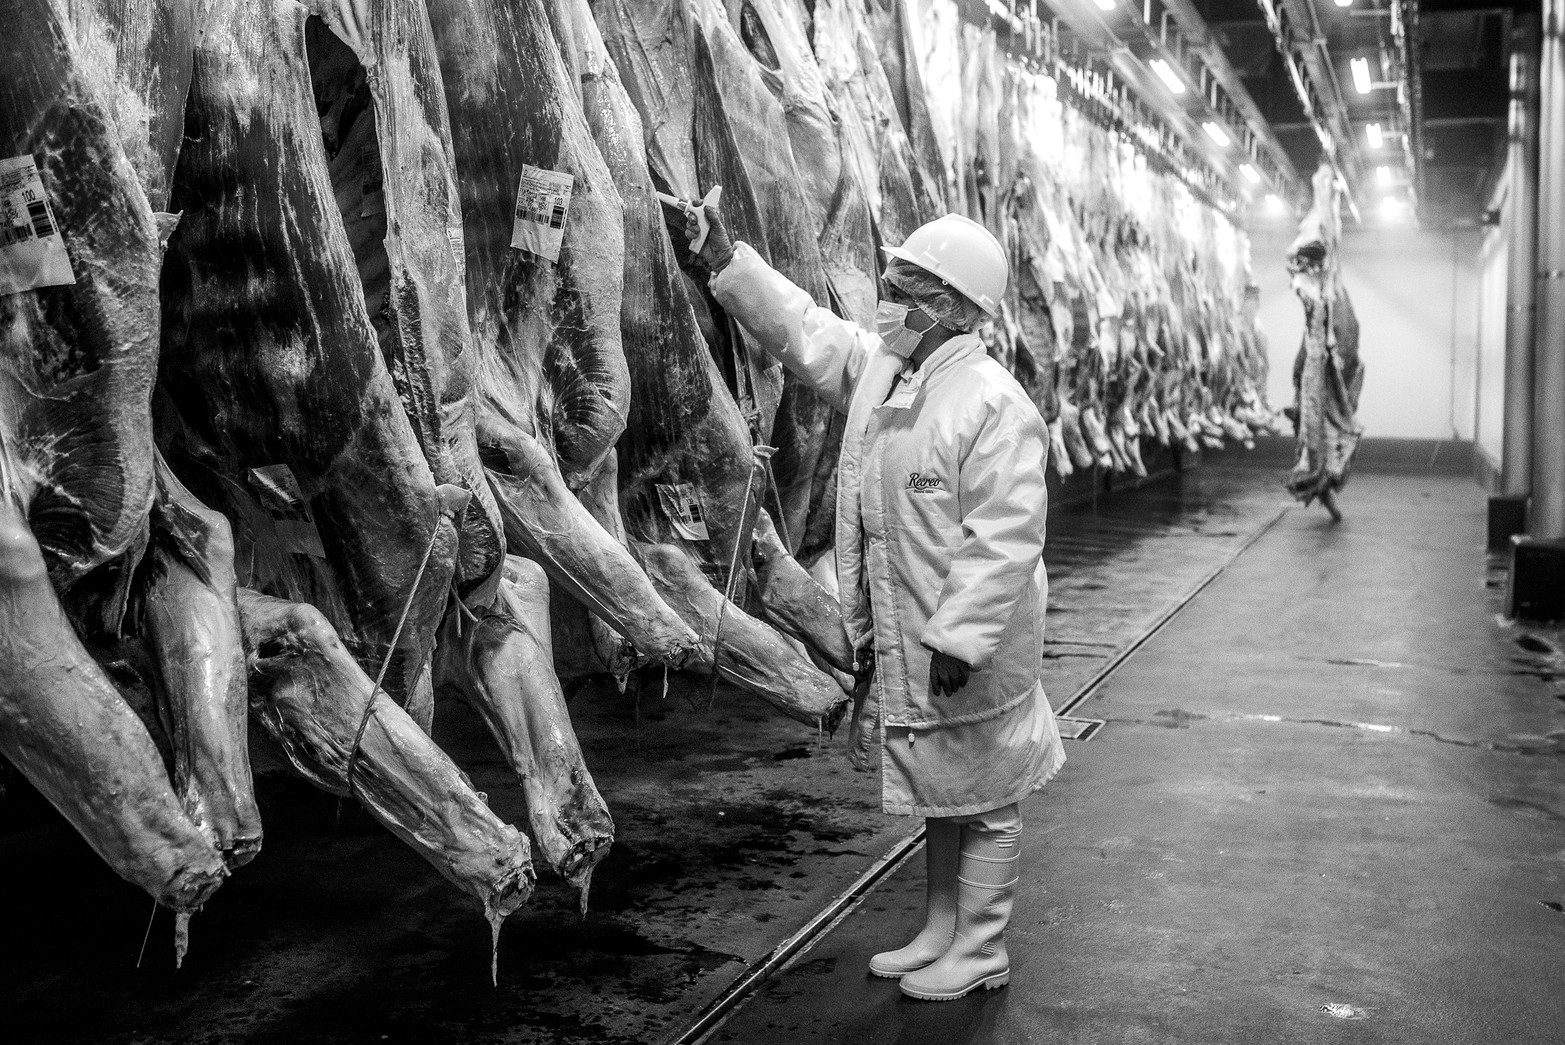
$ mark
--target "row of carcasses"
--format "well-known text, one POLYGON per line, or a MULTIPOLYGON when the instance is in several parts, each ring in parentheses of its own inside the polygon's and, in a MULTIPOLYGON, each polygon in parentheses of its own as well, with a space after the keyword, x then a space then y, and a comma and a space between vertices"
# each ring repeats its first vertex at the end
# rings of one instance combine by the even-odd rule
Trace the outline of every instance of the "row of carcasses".
POLYGON ((0 658, 0 747, 118 872, 179 912, 191 912, 262 844, 247 755, 251 735, 325 789, 354 797, 498 920, 528 896, 533 852, 584 889, 614 830, 571 732, 559 679, 659 663, 720 675, 807 724, 835 722, 851 665, 831 589, 829 540, 838 421, 819 400, 755 352, 713 299, 658 191, 691 197, 719 184, 731 229, 823 304, 865 321, 877 302, 877 249, 949 207, 980 217, 1013 249, 1015 280, 992 344, 1033 393, 1057 434, 1056 462, 1134 464, 1135 425, 1208 439, 1261 407, 1236 291, 1243 264, 1218 257, 1223 223, 1050 99, 1048 82, 997 61, 985 29, 937 32, 953 5, 720 0, 173 0, 0 0, 9 27, 0 57, 0 218, 25 213, 0 239, 6 635, 0 658), (437 692, 477 706, 521 779, 527 836, 498 819, 427 733, 437 692), (1121 174, 1072 182, 1071 149, 1121 174), (947 114, 949 96, 942 60, 975 87, 947 114), (1059 148, 1037 131, 1055 119, 1059 148))

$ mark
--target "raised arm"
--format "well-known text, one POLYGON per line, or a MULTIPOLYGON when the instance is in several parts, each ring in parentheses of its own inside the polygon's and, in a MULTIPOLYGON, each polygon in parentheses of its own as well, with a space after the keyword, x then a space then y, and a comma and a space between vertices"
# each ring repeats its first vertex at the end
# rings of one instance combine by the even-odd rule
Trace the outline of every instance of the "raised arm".
MULTIPOLYGON (((717 209, 706 207, 710 230, 701 255, 713 272, 709 285, 716 299, 764 351, 775 358, 838 410, 846 413, 854 387, 871 352, 880 345, 877 336, 815 304, 808 294, 766 263, 747 243, 731 243, 717 209)), ((689 230, 693 239, 697 230, 692 219, 689 230)))

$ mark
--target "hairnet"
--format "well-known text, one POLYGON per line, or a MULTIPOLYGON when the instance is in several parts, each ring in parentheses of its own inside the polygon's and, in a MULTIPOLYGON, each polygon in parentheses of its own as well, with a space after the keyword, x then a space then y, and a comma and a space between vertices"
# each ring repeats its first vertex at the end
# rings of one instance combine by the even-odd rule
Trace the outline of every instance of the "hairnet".
POLYGON ((960 333, 968 333, 978 328, 987 317, 982 308, 939 277, 917 265, 899 258, 892 258, 886 269, 882 279, 903 293, 940 325, 960 333))

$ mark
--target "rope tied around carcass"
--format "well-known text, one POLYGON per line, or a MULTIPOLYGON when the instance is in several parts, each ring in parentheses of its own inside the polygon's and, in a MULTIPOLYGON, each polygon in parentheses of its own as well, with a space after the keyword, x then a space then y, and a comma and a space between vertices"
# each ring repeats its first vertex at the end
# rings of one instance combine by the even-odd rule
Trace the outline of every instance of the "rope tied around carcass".
POLYGON ((707 704, 707 711, 713 706, 719 679, 719 665, 721 654, 721 635, 727 607, 734 595, 734 587, 739 564, 740 549, 747 544, 752 535, 755 519, 751 512, 756 472, 769 473, 769 461, 776 451, 775 447, 756 443, 752 448, 754 458, 749 469, 744 497, 741 507, 740 525, 736 529, 725 585, 719 605, 713 640, 713 659, 707 704))
POLYGON ((471 493, 463 488, 448 484, 441 484, 435 488, 440 504, 440 515, 436 522, 409 590, 376 677, 368 694, 366 705, 349 752, 346 785, 347 796, 352 798, 359 752, 369 723, 375 712, 375 697, 379 693, 401 635, 445 522, 449 518, 454 522, 471 500, 471 493))

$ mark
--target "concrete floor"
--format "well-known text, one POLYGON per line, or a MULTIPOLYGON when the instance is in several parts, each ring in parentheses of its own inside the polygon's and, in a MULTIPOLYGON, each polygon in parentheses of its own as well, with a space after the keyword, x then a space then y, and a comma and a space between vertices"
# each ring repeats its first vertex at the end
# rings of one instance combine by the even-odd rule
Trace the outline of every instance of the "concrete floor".
POLYGON ((834 932, 768 984, 709 1039, 722 1042, 1245 1043, 1561 1043, 1565 1034, 1565 721, 1565 661, 1497 617, 1499 598, 1483 559, 1484 497, 1468 480, 1358 475, 1343 500, 1348 522, 1331 527, 1321 512, 1295 508, 1115 672, 1079 713, 1108 720, 1096 739, 1073 748, 1062 775, 1025 805, 1024 879, 1009 940, 1014 973, 1010 987, 946 1004, 916 1003, 863 971, 867 956, 916 932, 922 901, 922 856, 911 861, 834 932))
MULTIPOLYGON (((910 929, 919 897, 917 875, 901 872, 717 1033, 727 1041, 1265 1041, 1489 1041, 1456 1018, 1479 1019, 1519 1041, 1559 1040, 1533 1028, 1558 1019, 1560 913, 1565 807, 1550 733, 1557 722, 1551 671, 1496 624, 1481 557, 1483 498, 1469 482, 1359 476, 1346 499, 1350 522, 1333 531, 1319 514, 1292 510, 1234 561, 1283 506, 1276 471, 1211 468, 1055 513, 1050 522, 1051 614, 1046 660, 1051 696, 1059 706, 1225 563, 1233 564, 1075 711, 1109 723, 1027 809, 1034 844, 1013 940, 1016 983, 985 998, 936 1007, 899 1002, 894 985, 862 976, 863 957, 910 929), (1341 1023, 1319 1012, 1331 1003, 1366 1018, 1341 1023)), ((682 700, 587 691, 572 706, 585 752, 619 825, 615 849, 599 870, 588 920, 573 915, 574 896, 549 879, 504 930, 498 990, 488 984, 488 929, 437 876, 361 813, 286 777, 262 781, 267 848, 196 917, 185 970, 171 969, 167 913, 155 922, 145 962, 135 968, 150 904, 107 871, 26 785, 13 778, 0 805, 0 893, 10 898, 0 954, 0 1040, 24 1042, 665 1042, 914 826, 879 813, 873 779, 846 770, 840 737, 823 741, 735 693, 704 714, 682 700)), ((442 707, 435 731, 505 818, 520 821, 517 791, 472 716, 442 707)))

